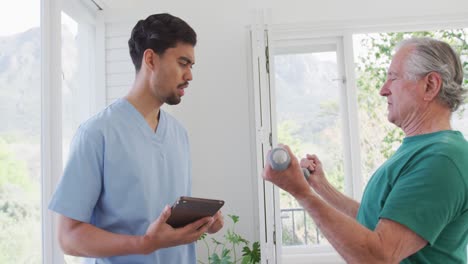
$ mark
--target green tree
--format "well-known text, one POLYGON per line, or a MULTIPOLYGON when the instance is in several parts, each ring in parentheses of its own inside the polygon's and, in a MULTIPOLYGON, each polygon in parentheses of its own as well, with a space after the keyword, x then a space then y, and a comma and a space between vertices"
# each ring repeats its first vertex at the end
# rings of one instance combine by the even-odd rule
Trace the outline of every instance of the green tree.
MULTIPOLYGON (((327 177, 331 184, 341 191, 344 191, 344 181, 343 154, 341 131, 341 121, 339 118, 339 109, 337 104, 332 101, 324 101, 320 103, 318 115, 317 116, 327 121, 327 126, 320 126, 320 129, 311 129, 311 134, 303 135, 304 126, 308 126, 306 122, 301 125, 292 120, 285 120, 279 123, 277 131, 278 135, 278 142, 289 145, 292 151, 297 157, 301 157, 312 151, 319 155, 326 169, 327 177)), ((280 208, 283 209, 283 214, 286 218, 282 221, 282 241, 284 245, 296 245, 314 243, 318 243, 322 240, 325 240, 318 230, 314 222, 306 212, 302 211, 284 211, 288 209, 294 210, 301 207, 296 200, 283 190, 279 190, 280 198, 280 208), (294 217, 294 224, 291 222, 294 217)))
POLYGON ((298 153, 302 151, 302 147, 303 143, 297 135, 300 133, 301 128, 295 121, 291 120, 286 120, 278 124, 277 129, 278 139, 278 143, 280 143, 288 145, 293 153, 298 153))
POLYGON ((40 237, 41 228, 40 225, 40 209, 35 202, 35 198, 39 196, 39 188, 38 184, 31 180, 28 174, 26 163, 23 161, 15 158, 6 141, 0 137, 0 231, 0 263, 40 263, 40 245, 33 245, 34 241, 29 238, 34 237, 40 237), (37 251, 32 252, 30 248, 37 248, 37 251))

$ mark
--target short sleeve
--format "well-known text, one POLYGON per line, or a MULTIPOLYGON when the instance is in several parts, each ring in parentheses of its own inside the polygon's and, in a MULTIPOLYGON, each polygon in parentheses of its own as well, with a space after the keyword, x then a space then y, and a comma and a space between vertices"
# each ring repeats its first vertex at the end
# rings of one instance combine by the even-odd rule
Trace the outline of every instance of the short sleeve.
POLYGON ((93 211, 101 193, 103 173, 104 145, 104 138, 101 133, 96 131, 90 132, 80 127, 74 137, 70 147, 69 158, 64 170, 64 172, 55 192, 49 204, 49 209, 63 215, 76 220, 89 223, 91 222, 93 211))
POLYGON ((431 244, 433 244, 446 225, 452 221, 461 212, 466 194, 465 193, 465 184, 462 179, 460 172, 454 163, 446 156, 438 155, 427 158, 415 166, 399 177, 388 197, 379 218, 384 218, 392 220, 404 225, 419 235, 431 244))

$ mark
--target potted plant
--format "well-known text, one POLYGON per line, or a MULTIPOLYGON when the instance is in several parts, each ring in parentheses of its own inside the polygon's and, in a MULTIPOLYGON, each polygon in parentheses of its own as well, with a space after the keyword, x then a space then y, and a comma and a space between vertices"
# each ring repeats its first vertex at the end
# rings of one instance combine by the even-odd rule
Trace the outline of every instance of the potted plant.
POLYGON ((205 244, 208 254, 208 260, 203 261, 198 259, 198 263, 203 264, 234 264, 238 263, 245 264, 255 264, 260 263, 261 256, 260 253, 260 245, 258 241, 250 245, 250 242, 244 238, 235 231, 235 224, 239 221, 239 217, 235 215, 228 215, 229 219, 232 221, 231 226, 227 228, 222 241, 220 241, 214 238, 211 238, 211 247, 206 234, 202 235, 198 241, 205 244), (242 247, 242 255, 238 252, 242 247))

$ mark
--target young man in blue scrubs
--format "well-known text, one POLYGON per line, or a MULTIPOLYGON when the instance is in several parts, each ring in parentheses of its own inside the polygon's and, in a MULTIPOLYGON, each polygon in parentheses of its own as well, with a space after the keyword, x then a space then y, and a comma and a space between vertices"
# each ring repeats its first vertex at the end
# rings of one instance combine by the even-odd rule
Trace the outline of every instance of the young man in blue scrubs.
POLYGON ((191 192, 191 164, 188 137, 186 131, 178 121, 160 108, 165 103, 172 105, 179 104, 192 77, 191 68, 195 62, 194 49, 196 42, 196 33, 185 21, 168 14, 156 14, 138 22, 134 28, 128 41, 131 57, 136 69, 136 76, 133 86, 125 97, 118 100, 80 126, 72 142, 69 159, 58 187, 48 207, 59 214, 58 240, 65 254, 87 257, 86 263, 196 263, 194 242, 205 232, 215 233, 223 227, 223 217, 219 211, 214 217, 206 217, 181 228, 175 229, 165 223, 171 213, 170 206, 180 195, 189 196, 191 192))

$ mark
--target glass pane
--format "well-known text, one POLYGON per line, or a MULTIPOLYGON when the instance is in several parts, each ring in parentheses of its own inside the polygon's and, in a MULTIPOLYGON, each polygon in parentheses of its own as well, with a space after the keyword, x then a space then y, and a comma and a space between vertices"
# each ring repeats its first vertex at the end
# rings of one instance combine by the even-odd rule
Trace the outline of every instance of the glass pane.
POLYGON ((73 115, 77 112, 75 110, 78 98, 74 95, 77 91, 79 84, 78 72, 79 64, 79 49, 77 41, 78 29, 78 23, 66 14, 63 11, 61 15, 62 29, 62 96, 62 159, 64 164, 67 162, 69 147, 73 134, 76 129, 76 125, 73 124, 73 120, 77 118, 73 115))
MULTIPOLYGON (((92 45, 94 32, 91 26, 86 24, 80 23, 62 11, 61 17, 62 25, 62 99, 62 156, 64 165, 67 162, 70 144, 74 134, 80 123, 81 123, 90 116, 90 94, 93 89, 90 71, 92 70, 89 59, 90 53, 93 49, 92 45)), ((81 258, 70 256, 65 256, 66 263, 81 263, 81 258)))
POLYGON ((40 0, 18 0, 8 2, 8 8, 0 8, 0 158, 0 263, 42 263, 41 217, 41 57, 40 0))
MULTIPOLYGON (((340 114, 340 86, 341 80, 338 80, 337 52, 315 52, 317 53, 276 55, 274 59, 275 67, 276 105, 278 143, 288 144, 297 157, 304 157, 306 153, 317 154, 323 164, 329 180, 339 191, 344 191, 344 171, 342 133, 342 118, 340 114)), ((295 199, 280 189, 280 200, 283 246, 298 245, 313 245, 327 243, 312 220, 299 205, 295 199)))
MULTIPOLYGON (((357 77, 358 97, 358 106, 360 126, 363 185, 367 184, 369 178, 378 167, 393 154, 400 145, 404 135, 401 129, 387 121, 387 100, 378 93, 386 78, 386 72, 391 60, 393 50, 396 44, 403 39, 415 36, 427 36, 446 41, 452 45, 461 56, 465 74, 465 87, 468 87, 468 29, 454 29, 425 32, 407 32, 366 34, 354 35, 354 41, 355 61, 357 77)), ((468 134, 468 105, 466 101, 452 116, 452 125, 453 129, 461 131, 467 138, 468 134)))

